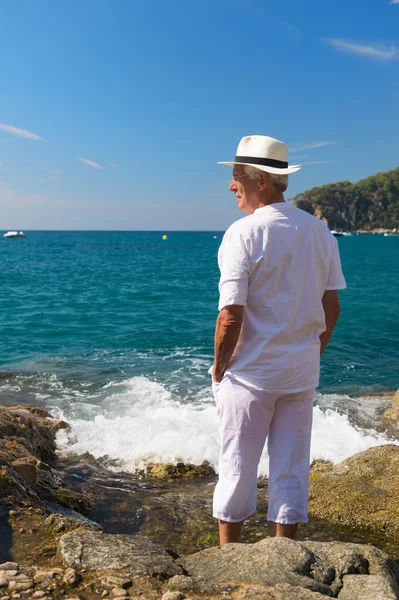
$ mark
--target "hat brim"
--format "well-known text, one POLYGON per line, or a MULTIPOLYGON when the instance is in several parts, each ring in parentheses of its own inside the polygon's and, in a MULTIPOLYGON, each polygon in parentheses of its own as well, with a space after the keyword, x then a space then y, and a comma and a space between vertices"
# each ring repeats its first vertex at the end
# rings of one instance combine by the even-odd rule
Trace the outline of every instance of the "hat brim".
POLYGON ((219 162, 216 164, 222 164, 227 166, 242 165, 255 167, 256 169, 260 170, 274 174, 282 174, 280 175, 290 174, 294 173, 300 170, 303 167, 300 165, 293 165, 286 168, 277 168, 260 165, 246 163, 238 162, 219 162))

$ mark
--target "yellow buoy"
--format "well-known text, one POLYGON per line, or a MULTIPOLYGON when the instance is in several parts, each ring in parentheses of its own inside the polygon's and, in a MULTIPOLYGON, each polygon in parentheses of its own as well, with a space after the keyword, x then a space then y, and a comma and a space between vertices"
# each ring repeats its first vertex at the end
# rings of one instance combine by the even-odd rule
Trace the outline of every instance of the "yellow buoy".
POLYGON ((165 241, 168 239, 167 235, 163 235, 162 239, 165 241))

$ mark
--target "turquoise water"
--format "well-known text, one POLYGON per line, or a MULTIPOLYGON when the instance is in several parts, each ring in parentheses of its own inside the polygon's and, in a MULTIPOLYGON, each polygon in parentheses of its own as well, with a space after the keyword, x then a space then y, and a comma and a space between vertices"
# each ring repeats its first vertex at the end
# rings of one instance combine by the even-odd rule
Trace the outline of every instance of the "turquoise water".
MULTIPOLYGON (((44 406, 70 420, 96 425, 96 440, 104 436, 101 419, 133 418, 131 410, 145 402, 139 415, 147 414, 149 419, 159 410, 171 429, 177 430, 188 417, 182 408, 187 405, 199 411, 204 419, 212 402, 207 371, 212 361, 213 332, 217 309, 217 251, 223 234, 216 232, 27 232, 27 239, 0 239, 1 274, 0 319, 0 368, 5 374, 0 380, 0 403, 23 402, 44 406), (168 233, 168 241, 162 241, 162 233, 168 233)), ((341 293, 342 313, 336 332, 323 360, 320 389, 323 394, 363 394, 399 388, 399 321, 398 317, 399 237, 388 238, 377 235, 360 235, 349 238, 339 238, 339 245, 348 289, 341 293)), ((148 440, 145 452, 165 452, 164 445, 148 440)), ((208 427, 204 420, 193 435, 200 439, 208 427)), ((154 424, 152 439, 160 440, 164 432, 154 424)), ((121 434, 116 424, 111 446, 121 434)), ((199 415, 190 415, 191 423, 199 415)), ((182 456, 181 447, 174 451, 182 456)), ((142 425, 149 426, 148 418, 142 425)))

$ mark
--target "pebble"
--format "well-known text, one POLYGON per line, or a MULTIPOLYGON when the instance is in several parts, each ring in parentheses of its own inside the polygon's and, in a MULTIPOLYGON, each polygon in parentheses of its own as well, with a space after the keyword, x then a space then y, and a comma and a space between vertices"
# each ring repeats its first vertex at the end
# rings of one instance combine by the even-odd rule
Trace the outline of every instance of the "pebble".
POLYGON ((177 591, 170 591, 163 594, 161 600, 185 600, 186 596, 181 592, 177 591))
POLYGON ((102 593, 102 598, 109 596, 109 592, 108 590, 104 590, 102 593))
POLYGON ((25 532, 27 531, 23 528, 21 528, 17 531, 21 534, 27 533, 25 532))
POLYGON ((63 579, 63 582, 68 585, 74 587, 72 586, 76 586, 79 582, 80 578, 77 572, 72 568, 68 568, 65 572, 63 579))
POLYGON ((121 588, 115 588, 111 590, 111 594, 112 598, 121 598, 126 597, 128 596, 128 592, 125 589, 121 588))
POLYGON ((10 581, 17 575, 17 571, 16 570, 12 571, 11 570, 9 571, 0 571, 0 588, 8 587, 10 581))
POLYGON ((44 598, 46 596, 46 592, 42 591, 36 591, 32 596, 32 598, 44 598))
POLYGON ((8 562, 0 564, 0 571, 18 571, 19 569, 19 564, 14 562, 8 562))
POLYGON ((34 586, 34 582, 30 579, 25 579, 27 580, 19 580, 21 581, 12 580, 9 585, 9 590, 12 591, 16 590, 15 591, 19 592, 28 590, 34 586))
POLYGON ((132 580, 125 577, 121 577, 116 575, 111 575, 107 577, 106 577, 103 583, 114 588, 120 588, 127 589, 131 587, 132 585, 132 580))
POLYGON ((61 571, 57 570, 40 570, 34 575, 34 579, 33 577, 35 583, 39 583, 46 582, 54 578, 61 571))

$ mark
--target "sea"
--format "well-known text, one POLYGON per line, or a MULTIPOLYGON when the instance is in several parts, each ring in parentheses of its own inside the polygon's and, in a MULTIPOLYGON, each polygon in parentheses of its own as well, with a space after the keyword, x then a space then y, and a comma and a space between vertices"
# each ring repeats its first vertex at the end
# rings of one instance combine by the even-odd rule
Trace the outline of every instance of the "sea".
MULTIPOLYGON (((0 404, 6 406, 21 404, 41 407, 72 425, 56 435, 60 454, 73 456, 88 455, 111 471, 133 472, 148 462, 188 462, 199 464, 206 459, 217 469, 219 446, 215 407, 208 370, 212 363, 214 326, 217 315, 218 285, 217 252, 224 232, 184 232, 30 231, 25 239, 0 239, 0 404)), ((312 457, 338 462, 369 447, 395 441, 385 429, 380 416, 390 403, 385 394, 399 388, 399 238, 372 234, 338 238, 347 289, 341 292, 342 316, 322 361, 320 385, 315 400, 312 457)), ((267 474, 266 450, 260 464, 260 474, 267 474)))

